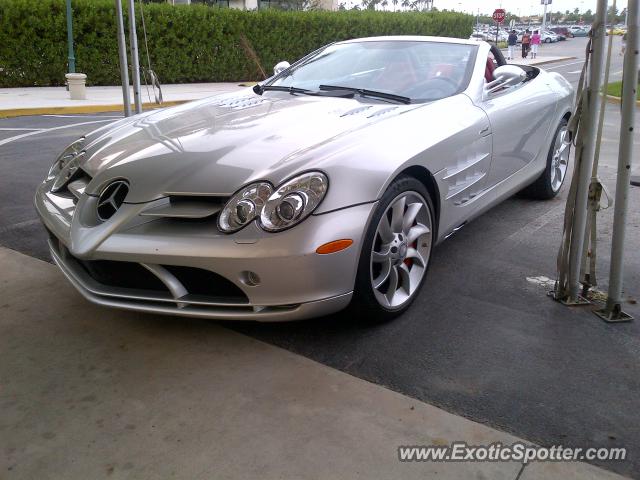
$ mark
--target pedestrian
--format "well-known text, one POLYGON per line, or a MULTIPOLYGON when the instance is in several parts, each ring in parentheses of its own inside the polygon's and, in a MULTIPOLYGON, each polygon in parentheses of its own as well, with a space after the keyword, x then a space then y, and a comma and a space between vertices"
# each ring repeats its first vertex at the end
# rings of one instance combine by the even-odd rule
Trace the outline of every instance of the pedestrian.
POLYGON ((531 37, 530 35, 530 31, 527 29, 523 35, 522 40, 522 58, 525 59, 527 58, 530 46, 531 37))
POLYGON ((537 57, 538 47, 540 46, 541 42, 541 36, 538 30, 534 30, 533 34, 530 41, 531 47, 532 59, 535 59, 537 57))
POLYGON ((515 55, 515 50, 517 43, 517 37, 516 30, 512 30, 509 35, 508 38, 508 58, 506 59, 510 60, 514 59, 515 55))

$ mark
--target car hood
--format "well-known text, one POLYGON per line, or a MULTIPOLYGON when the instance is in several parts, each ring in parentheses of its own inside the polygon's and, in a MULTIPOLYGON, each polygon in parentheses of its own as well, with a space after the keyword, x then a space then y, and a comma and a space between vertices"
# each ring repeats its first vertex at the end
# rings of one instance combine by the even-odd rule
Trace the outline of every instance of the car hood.
POLYGON ((205 195, 228 195, 253 180, 264 179, 277 184, 297 171, 316 167, 315 161, 328 154, 329 146, 337 139, 375 123, 381 122, 425 105, 401 105, 371 101, 363 102, 357 99, 302 96, 270 93, 260 96, 249 90, 211 98, 126 119, 101 129, 87 138, 86 160, 82 167, 93 179, 85 192, 97 195, 105 185, 115 178, 125 178, 131 185, 127 203, 147 202, 170 194, 205 195))

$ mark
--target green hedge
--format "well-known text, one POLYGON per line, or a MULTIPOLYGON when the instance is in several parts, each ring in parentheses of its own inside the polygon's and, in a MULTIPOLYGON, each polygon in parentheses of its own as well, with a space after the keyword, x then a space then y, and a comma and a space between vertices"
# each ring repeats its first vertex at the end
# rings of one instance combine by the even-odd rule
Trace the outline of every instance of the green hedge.
MULTIPOLYGON (((425 12, 327 11, 287 12, 274 10, 248 11, 215 8, 199 5, 144 4, 144 12, 152 66, 163 83, 234 81, 259 79, 258 69, 240 46, 240 38, 243 33, 254 48, 263 67, 269 72, 274 64, 283 59, 292 61, 329 42, 366 36, 404 34, 449 36, 466 38, 471 34, 473 19, 467 15, 449 12, 425 12)), ((62 85, 67 67, 65 0, 0 0, 0 87, 62 85)), ((119 82, 114 0, 73 0, 76 71, 86 73, 91 85, 115 85, 119 82)), ((146 53, 138 6, 138 33, 141 65, 146 65, 146 53)))

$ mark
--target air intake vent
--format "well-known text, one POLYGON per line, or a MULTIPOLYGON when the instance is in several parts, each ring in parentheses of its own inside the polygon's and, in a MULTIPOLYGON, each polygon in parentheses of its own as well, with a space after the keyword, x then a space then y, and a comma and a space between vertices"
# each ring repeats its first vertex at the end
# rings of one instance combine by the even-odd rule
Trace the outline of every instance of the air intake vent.
POLYGON ((240 303, 248 302, 248 299, 242 290, 233 283, 225 278, 215 273, 208 270, 191 267, 183 266, 163 265, 163 267, 176 277, 182 284, 190 294, 200 295, 212 297, 220 297, 240 303))
POLYGON ((165 285, 152 273, 136 262, 98 260, 86 261, 75 259, 93 279, 103 285, 114 287, 167 292, 165 285))

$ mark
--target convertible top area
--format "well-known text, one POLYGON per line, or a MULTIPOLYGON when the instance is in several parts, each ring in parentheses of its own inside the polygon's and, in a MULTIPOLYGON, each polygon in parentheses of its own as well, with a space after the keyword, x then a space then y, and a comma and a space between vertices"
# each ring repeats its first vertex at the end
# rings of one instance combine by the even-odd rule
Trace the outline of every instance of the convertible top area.
POLYGON ((357 42, 380 41, 418 41, 431 42, 446 43, 477 46, 479 42, 466 39, 462 39, 450 37, 419 36, 406 35, 399 35, 395 36, 389 36, 367 37, 342 41, 336 43, 352 43, 357 42))

